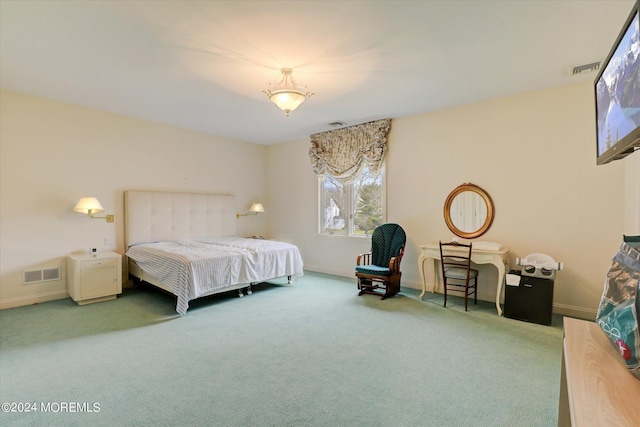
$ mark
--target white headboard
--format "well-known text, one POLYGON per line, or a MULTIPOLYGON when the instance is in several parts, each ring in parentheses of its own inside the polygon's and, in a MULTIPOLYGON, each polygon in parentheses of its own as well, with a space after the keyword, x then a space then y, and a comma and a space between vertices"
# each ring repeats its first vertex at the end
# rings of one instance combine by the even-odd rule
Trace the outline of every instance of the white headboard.
POLYGON ((236 198, 232 195, 139 191, 125 191, 124 203, 125 217, 125 243, 127 248, 135 244, 159 241, 168 241, 192 238, 232 236, 236 236, 236 198))

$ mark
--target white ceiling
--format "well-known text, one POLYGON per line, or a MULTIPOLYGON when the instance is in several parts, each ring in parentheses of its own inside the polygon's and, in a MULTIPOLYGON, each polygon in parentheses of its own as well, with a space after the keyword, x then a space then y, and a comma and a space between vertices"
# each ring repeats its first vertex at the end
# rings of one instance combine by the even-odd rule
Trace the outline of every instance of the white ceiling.
POLYGON ((571 67, 604 59, 633 5, 633 0, 389 1, 115 1, 0 0, 0 84, 2 88, 260 144, 271 144, 299 139, 331 128, 329 122, 340 121, 350 125, 387 117, 395 118, 595 78, 595 72, 570 77, 571 67), (295 81, 317 93, 287 118, 261 91, 278 80, 282 67, 293 67, 295 81))

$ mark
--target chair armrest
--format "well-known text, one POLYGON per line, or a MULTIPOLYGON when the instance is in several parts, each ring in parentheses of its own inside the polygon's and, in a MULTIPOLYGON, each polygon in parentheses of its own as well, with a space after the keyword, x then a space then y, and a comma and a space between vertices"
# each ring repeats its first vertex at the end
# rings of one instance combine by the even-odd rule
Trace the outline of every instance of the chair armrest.
POLYGON ((400 270, 400 265, 402 257, 402 255, 399 256, 391 258, 389 264, 389 270, 390 270, 392 274, 398 273, 400 270))
POLYGON ((358 255, 357 260, 357 266, 362 265, 370 265, 371 261, 371 257, 372 253, 370 252, 368 253, 366 253, 358 255))
POLYGON ((390 260, 389 265, 389 270, 390 270, 392 274, 396 274, 400 272, 400 266, 402 258, 404 254, 404 246, 401 251, 396 257, 392 257, 390 260))

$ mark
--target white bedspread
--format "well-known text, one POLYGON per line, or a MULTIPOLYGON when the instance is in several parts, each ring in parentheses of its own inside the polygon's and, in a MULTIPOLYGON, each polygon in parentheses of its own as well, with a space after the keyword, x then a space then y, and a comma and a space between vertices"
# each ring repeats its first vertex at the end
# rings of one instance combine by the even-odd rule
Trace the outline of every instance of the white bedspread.
POLYGON ((285 276, 303 276, 303 262, 297 247, 291 244, 267 240, 226 237, 224 238, 208 238, 139 244, 131 247, 125 254, 133 260, 147 273, 166 283, 178 298, 176 311, 183 315, 187 312, 189 301, 196 298, 233 285, 254 283, 285 276))

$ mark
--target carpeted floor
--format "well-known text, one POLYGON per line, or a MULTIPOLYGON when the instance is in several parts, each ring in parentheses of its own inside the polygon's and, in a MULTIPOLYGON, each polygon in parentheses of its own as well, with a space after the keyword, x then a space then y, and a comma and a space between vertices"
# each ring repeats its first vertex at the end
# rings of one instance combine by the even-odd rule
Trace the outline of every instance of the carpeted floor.
POLYGON ((149 287, 127 289, 117 300, 78 307, 71 299, 0 311, 0 402, 16 404, 9 408, 24 412, 0 412, 1 425, 66 426, 176 426, 180 425, 251 426, 556 426, 560 373, 562 329, 560 317, 549 327, 498 317, 493 303, 480 302, 465 314, 461 299, 453 298, 444 309, 441 295, 427 294, 421 302, 417 291, 403 288, 402 293, 384 302, 369 294, 358 298, 354 280, 308 272, 292 286, 281 280, 255 287, 253 295, 237 299, 237 291, 192 302, 186 317, 175 315, 175 298, 149 287))

